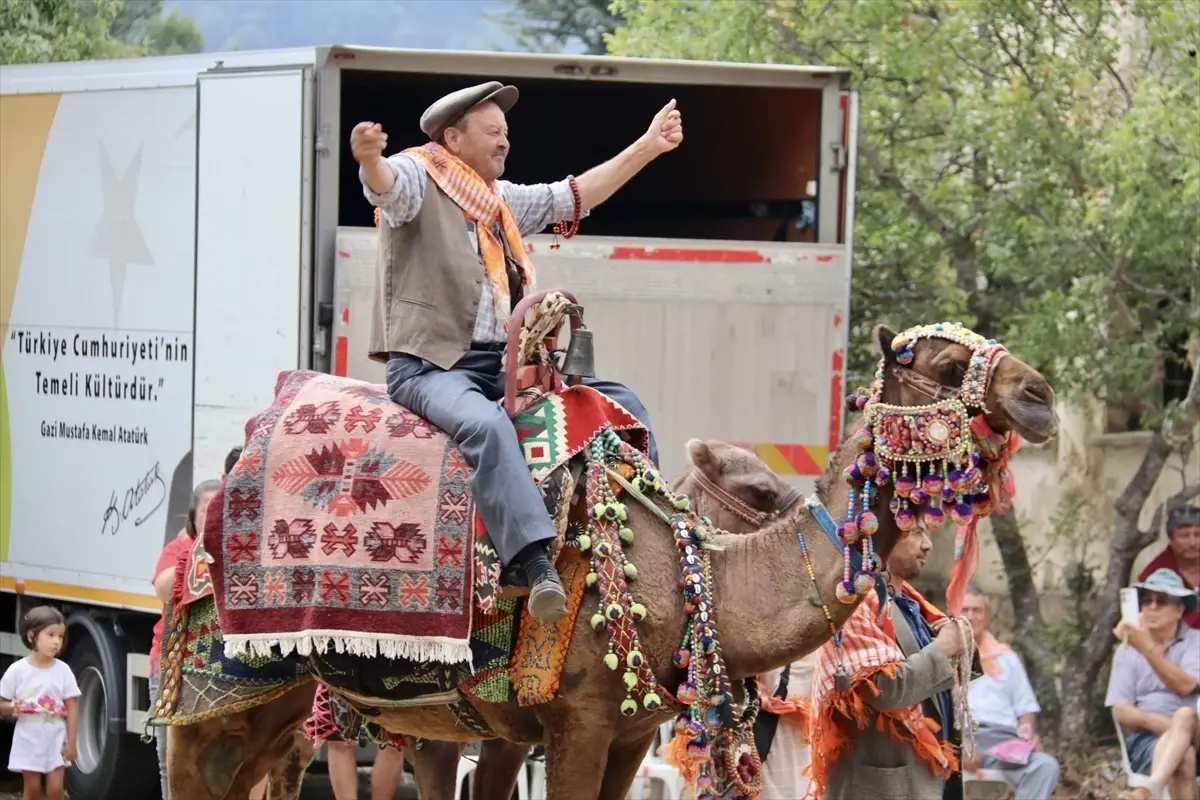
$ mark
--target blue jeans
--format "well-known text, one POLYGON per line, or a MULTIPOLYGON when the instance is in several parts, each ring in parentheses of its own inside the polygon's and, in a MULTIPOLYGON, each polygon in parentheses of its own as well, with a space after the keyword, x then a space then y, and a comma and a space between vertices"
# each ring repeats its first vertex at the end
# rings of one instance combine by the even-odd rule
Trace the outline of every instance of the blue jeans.
MULTIPOLYGON (((527 545, 552 540, 556 535, 539 492, 531 479, 513 424, 497 401, 505 396, 501 352, 470 351, 449 370, 444 370, 427 361, 411 355, 393 354, 387 365, 387 390, 392 399, 448 433, 472 468, 470 486, 484 524, 503 563, 507 565, 527 545)), ((648 411, 630 389, 616 382, 586 379, 584 383, 616 401, 650 430, 648 411)), ((651 460, 657 464, 657 450, 651 433, 649 446, 651 460)))
MULTIPOLYGON (((166 800, 168 796, 167 763, 167 727, 157 724, 153 729, 159 766, 162 798, 166 800)), ((149 677, 150 708, 154 709, 159 687, 159 680, 158 671, 154 669, 149 677)))

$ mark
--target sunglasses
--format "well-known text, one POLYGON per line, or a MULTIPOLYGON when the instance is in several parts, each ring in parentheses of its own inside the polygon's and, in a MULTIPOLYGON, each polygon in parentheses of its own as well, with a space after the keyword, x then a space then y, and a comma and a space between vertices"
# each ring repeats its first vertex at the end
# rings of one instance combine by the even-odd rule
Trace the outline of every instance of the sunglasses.
POLYGON ((1159 606, 1165 607, 1175 605, 1183 605, 1182 600, 1168 595, 1148 592, 1139 595, 1139 604, 1141 607, 1152 606, 1150 607, 1159 606))

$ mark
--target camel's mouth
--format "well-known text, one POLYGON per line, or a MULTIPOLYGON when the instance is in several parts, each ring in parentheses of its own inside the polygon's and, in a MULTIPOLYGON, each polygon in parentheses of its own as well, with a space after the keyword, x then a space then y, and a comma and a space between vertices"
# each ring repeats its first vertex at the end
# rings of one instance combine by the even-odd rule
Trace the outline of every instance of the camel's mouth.
POLYGON ((1048 404, 1043 398, 1019 397, 1004 403, 1004 408, 1011 428, 1032 444, 1041 444, 1056 437, 1059 429, 1059 421, 1052 401, 1048 404))

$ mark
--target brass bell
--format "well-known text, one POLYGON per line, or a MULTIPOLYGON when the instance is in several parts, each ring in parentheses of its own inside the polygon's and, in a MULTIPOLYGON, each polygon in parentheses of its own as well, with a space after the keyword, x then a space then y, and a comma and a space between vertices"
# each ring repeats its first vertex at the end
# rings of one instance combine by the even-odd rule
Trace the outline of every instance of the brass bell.
POLYGON ((575 385, 579 383, 579 379, 595 377, 594 346, 592 332, 581 327, 570 332, 570 339, 561 369, 562 375, 567 378, 568 385, 575 385))

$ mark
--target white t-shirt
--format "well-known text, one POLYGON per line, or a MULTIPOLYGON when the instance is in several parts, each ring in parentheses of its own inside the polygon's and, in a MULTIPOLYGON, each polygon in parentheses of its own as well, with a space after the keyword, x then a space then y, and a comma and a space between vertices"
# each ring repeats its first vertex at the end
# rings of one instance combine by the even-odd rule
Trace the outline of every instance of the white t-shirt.
POLYGON ((65 765, 62 750, 66 740, 66 701, 81 696, 73 671, 66 663, 56 659, 49 667, 39 667, 27 658, 14 662, 0 679, 0 699, 12 701, 20 713, 16 722, 8 769, 15 772, 31 771, 45 774, 65 765))

